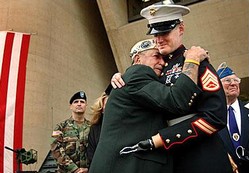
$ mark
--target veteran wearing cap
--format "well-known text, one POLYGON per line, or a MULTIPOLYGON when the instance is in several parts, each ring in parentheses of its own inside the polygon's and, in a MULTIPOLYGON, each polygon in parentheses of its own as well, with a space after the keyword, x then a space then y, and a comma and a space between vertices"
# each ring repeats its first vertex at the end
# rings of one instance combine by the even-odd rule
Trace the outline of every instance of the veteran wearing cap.
POLYGON ((90 123, 85 117, 85 113, 87 105, 87 99, 86 95, 84 91, 79 91, 72 96, 69 101, 71 111, 72 111, 71 117, 57 124, 52 134, 52 139, 51 148, 52 156, 56 159, 58 168, 57 173, 88 173, 88 168, 86 157, 86 149, 88 142, 88 136, 90 129, 90 123))
POLYGON ((238 169, 239 173, 244 173, 248 172, 249 168, 249 129, 249 104, 247 104, 238 99, 240 92, 240 84, 241 80, 234 72, 231 68, 230 69, 224 61, 218 68, 217 72, 220 78, 226 95, 227 107, 227 116, 228 114, 227 123, 227 127, 220 131, 219 133, 225 145, 228 152, 231 156, 235 162, 236 166, 234 164, 234 170, 238 169))
POLYGON ((193 96, 189 104, 191 108, 189 112, 183 116, 179 117, 179 114, 170 113, 166 116, 173 118, 168 123, 169 127, 159 130, 159 134, 152 137, 159 140, 154 141, 155 145, 163 147, 167 151, 171 153, 173 157, 173 171, 176 173, 222 173, 232 172, 232 170, 227 153, 217 132, 226 126, 226 101, 224 92, 219 78, 213 66, 206 59, 200 63, 193 60, 189 60, 184 57, 185 48, 182 41, 185 28, 183 20, 183 16, 189 13, 190 9, 187 7, 173 4, 172 1, 162 1, 164 2, 157 3, 142 9, 140 14, 148 20, 148 35, 154 35, 159 52, 165 56, 166 64, 160 78, 161 82, 168 86, 175 86, 183 72, 183 64, 187 62, 199 66, 198 77, 198 85, 203 92, 197 97, 193 96))
MULTIPOLYGON (((89 172, 92 173, 133 173, 161 173, 170 172, 171 168, 171 161, 166 151, 158 149, 151 152, 134 152, 142 149, 135 147, 130 150, 119 152, 123 147, 128 146, 142 139, 145 139, 157 133, 159 129, 165 127, 164 116, 169 112, 180 115, 189 110, 189 103, 193 95, 199 95, 199 89, 195 83, 196 76, 198 69, 198 65, 188 63, 184 66, 183 73, 174 87, 167 87, 159 81, 159 76, 165 64, 164 60, 159 52, 153 39, 139 41, 131 50, 131 57, 133 61, 133 65, 127 69, 123 76, 126 84, 123 88, 114 90, 111 92, 106 105, 99 142, 94 155, 89 172), (123 154, 129 152, 131 154, 123 154), (190 72, 192 75, 190 78, 190 72)), ((186 52, 186 58, 199 62, 203 60, 205 56, 205 50, 199 48, 195 48, 186 52)), ((153 148, 152 140, 148 140, 148 144, 153 148)))

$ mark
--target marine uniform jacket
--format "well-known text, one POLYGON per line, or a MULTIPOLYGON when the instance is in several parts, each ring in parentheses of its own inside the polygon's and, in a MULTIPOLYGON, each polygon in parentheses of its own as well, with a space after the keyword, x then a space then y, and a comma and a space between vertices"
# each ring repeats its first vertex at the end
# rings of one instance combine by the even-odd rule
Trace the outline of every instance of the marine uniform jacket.
MULTIPOLYGON (((239 170, 239 173, 248 173, 249 171, 249 161, 245 161, 238 158, 238 157, 236 154, 235 149, 232 142, 230 137, 228 128, 227 127, 222 130, 219 133, 222 139, 227 150, 237 165, 239 170)), ((249 110, 242 101, 238 100, 241 114, 241 137, 240 135, 241 141, 240 139, 241 144, 245 149, 249 151, 249 110)))
POLYGON ((52 139, 51 148, 52 156, 56 159, 58 168, 58 173, 71 173, 77 170, 75 169, 88 167, 87 163, 86 154, 86 149, 88 142, 88 136, 90 129, 90 123, 89 121, 85 119, 84 124, 83 122, 82 126, 78 126, 71 116, 70 118, 57 124, 54 130, 52 135, 52 139))
MULTIPOLYGON (((177 123, 177 121, 169 121, 170 126, 159 131, 159 133, 164 143, 164 148, 172 154, 174 158, 174 172, 185 173, 185 172, 192 173, 226 173, 232 171, 227 154, 217 132, 226 126, 226 101, 223 88, 214 68, 206 60, 200 63, 199 69, 198 86, 202 89, 202 93, 190 103, 191 109, 188 113, 192 115, 185 120, 177 123)), ((179 79, 185 59, 183 55, 185 47, 182 45, 174 52, 166 57, 167 63, 161 78, 161 81, 167 85, 175 85, 179 79)), ((178 117, 178 114, 171 114, 171 118, 178 117)))
POLYGON ((200 90, 186 75, 182 74, 179 79, 173 87, 168 87, 160 83, 159 78, 150 67, 142 65, 133 65, 127 69, 123 76, 126 85, 120 89, 113 90, 108 99, 105 110, 99 142, 92 161, 89 173, 150 173, 154 172, 159 173, 170 173, 170 159, 165 151, 161 150, 156 150, 149 152, 141 152, 124 155, 120 155, 119 152, 123 147, 131 146, 141 140, 146 139, 158 133, 158 130, 162 128, 166 125, 163 119, 170 112, 177 114, 180 116, 189 110, 189 102, 192 98, 192 96, 199 94, 200 90))

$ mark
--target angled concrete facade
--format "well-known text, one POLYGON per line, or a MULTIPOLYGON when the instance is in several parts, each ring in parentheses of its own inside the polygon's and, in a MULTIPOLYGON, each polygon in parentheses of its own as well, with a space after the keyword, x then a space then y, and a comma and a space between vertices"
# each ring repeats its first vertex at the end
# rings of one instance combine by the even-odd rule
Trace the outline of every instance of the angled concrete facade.
MULTIPOLYGON (((249 85, 249 69, 248 71, 249 60, 249 0, 243 0, 237 1, 231 0, 207 0, 195 4, 189 5, 191 12, 183 18, 185 22, 186 29, 185 31, 184 42, 185 46, 189 47, 193 45, 199 45, 210 51, 211 62, 216 69, 220 63, 225 62, 233 69, 242 80, 241 86, 242 88, 241 94, 247 98, 249 91, 247 86, 249 85)), ((97 0, 111 46, 118 69, 122 72, 130 65, 129 52, 134 43, 141 39, 150 38, 146 35, 147 29, 147 19, 142 19, 128 24, 128 10, 126 0, 97 0)))

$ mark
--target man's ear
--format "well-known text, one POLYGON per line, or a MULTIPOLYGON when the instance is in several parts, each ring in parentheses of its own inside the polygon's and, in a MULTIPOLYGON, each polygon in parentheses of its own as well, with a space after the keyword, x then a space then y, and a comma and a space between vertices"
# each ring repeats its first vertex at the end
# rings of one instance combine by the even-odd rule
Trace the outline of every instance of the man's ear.
POLYGON ((140 60, 140 56, 139 55, 135 55, 133 59, 133 61, 134 63, 132 64, 139 64, 140 60))

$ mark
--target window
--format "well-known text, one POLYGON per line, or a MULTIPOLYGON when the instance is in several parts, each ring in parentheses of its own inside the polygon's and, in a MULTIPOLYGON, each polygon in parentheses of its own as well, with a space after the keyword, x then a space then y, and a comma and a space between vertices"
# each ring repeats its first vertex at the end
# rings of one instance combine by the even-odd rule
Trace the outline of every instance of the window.
MULTIPOLYGON (((131 22, 141 19, 142 19, 142 16, 140 15, 140 11, 144 8, 148 6, 158 2, 162 2, 162 0, 127 0, 128 14, 128 21, 131 22)), ((205 1, 203 0, 173 0, 174 3, 180 5, 188 5, 202 1, 205 1)))

